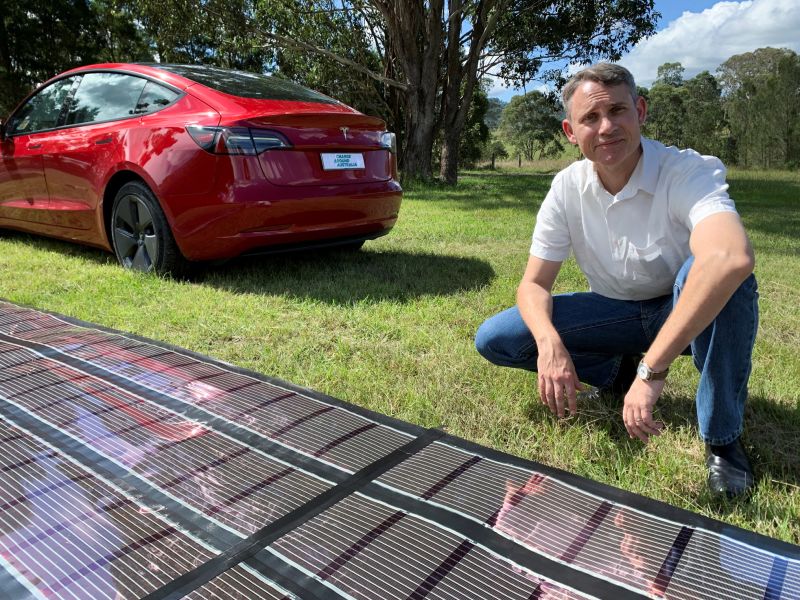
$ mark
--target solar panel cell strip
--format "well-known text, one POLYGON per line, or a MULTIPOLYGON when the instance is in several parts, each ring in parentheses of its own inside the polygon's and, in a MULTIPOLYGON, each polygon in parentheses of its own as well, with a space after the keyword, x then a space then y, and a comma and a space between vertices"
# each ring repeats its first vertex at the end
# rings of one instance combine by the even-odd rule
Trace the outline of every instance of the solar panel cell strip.
POLYGON ((780 600, 782 596, 782 592, 788 564, 786 560, 780 557, 775 557, 764 597, 764 600, 780 600))
MULTIPOLYGON (((767 588, 770 573, 774 563, 774 556, 761 552, 748 551, 740 545, 702 530, 695 530, 684 551, 681 560, 676 567, 666 592, 667 597, 686 600, 728 598, 732 599, 763 598, 767 588)), ((798 595, 785 594, 788 599, 798 595)))
MULTIPOLYGON (((420 581, 433 571, 458 544, 460 540, 447 531, 440 531, 438 535, 422 540, 427 532, 423 528, 431 526, 410 515, 409 527, 391 528, 393 540, 382 539, 382 543, 392 556, 392 560, 381 564, 381 571, 392 574, 393 580, 403 582, 403 591, 398 588, 392 597, 404 598, 418 586, 420 581), (409 578, 408 571, 418 572, 420 579, 409 578)), ((341 548, 352 542, 341 538, 341 532, 354 523, 363 523, 366 517, 371 524, 386 516, 391 509, 372 503, 354 508, 349 500, 337 505, 338 516, 329 512, 317 527, 296 532, 288 542, 289 535, 280 543, 290 543, 289 547, 280 547, 281 552, 287 552, 296 559, 302 562, 308 552, 312 556, 319 554, 321 548, 341 548)), ((519 596, 519 585, 530 591, 535 583, 519 573, 514 573, 508 565, 503 565, 516 581, 516 587, 499 586, 478 591, 479 596, 475 596, 476 590, 462 589, 454 598, 472 597, 505 599, 519 596)), ((342 574, 340 579, 347 584, 347 591, 358 597, 363 597, 352 589, 364 585, 358 581, 369 579, 370 569, 352 563, 348 565, 349 574, 342 574)), ((490 578, 496 579, 497 565, 492 565, 475 574, 474 580, 484 582, 490 578)), ((372 562, 381 562, 374 552, 367 550, 372 562)))
POLYGON ((479 462, 481 458, 477 456, 474 456, 454 469, 438 481, 421 495, 421 499, 428 500, 434 496, 446 486, 453 481, 471 467, 479 462))
POLYGON ((612 508, 612 504, 608 502, 603 502, 594 513, 578 535, 560 557, 564 562, 571 563, 589 540, 601 523, 606 517, 612 508))
POLYGON ((178 597, 178 593, 184 594, 209 580, 234 564, 250 558, 287 532, 296 528, 305 521, 312 518, 340 500, 368 484, 376 477, 425 446, 439 438, 444 433, 434 430, 428 430, 398 450, 341 481, 334 487, 320 494, 311 502, 287 514, 231 547, 226 552, 205 564, 200 568, 177 579, 168 586, 148 596, 148 600, 178 597))
POLYGON ((331 561, 316 574, 323 580, 327 579, 356 556, 373 541, 379 536, 404 517, 405 513, 398 511, 389 516, 365 534, 348 548, 342 552, 332 561, 331 561))
MULTIPOLYGON (((355 500, 348 499, 322 515, 323 519, 310 532, 307 528, 292 535, 295 539, 288 542, 290 535, 278 543, 302 543, 312 541, 308 546, 312 554, 320 552, 319 548, 344 547, 353 543, 340 535, 355 523, 373 523, 385 517, 391 509, 375 503, 359 500, 359 504, 353 507, 355 500)), ((457 544, 459 540, 451 533, 445 530, 435 537, 420 544, 420 534, 409 533, 407 528, 392 529, 399 543, 392 546, 397 557, 391 561, 397 564, 401 574, 394 574, 400 577, 407 566, 402 560, 419 561, 422 566, 418 568, 424 578, 428 573, 423 566, 435 567, 457 544)), ((504 599, 518 596, 518 589, 501 587, 495 589, 497 596, 484 589, 481 593, 485 597, 494 597, 504 599)), ((475 580, 485 582, 496 566, 475 574, 475 580)), ((530 590, 530 580, 524 576, 521 580, 518 573, 513 573, 519 587, 520 580, 530 590)), ((418 517, 410 516, 418 530, 418 517)), ((381 569, 391 570, 392 566, 388 564, 381 569)), ((504 567, 511 572, 510 566, 504 567)), ((297 560, 302 560, 302 553, 297 560)))
MULTIPOLYGON (((329 577, 337 587, 349 595, 359 598, 405 598, 420 580, 409 574, 414 570, 422 577, 452 548, 435 539, 412 555, 403 554, 418 545, 419 539, 406 538, 407 542, 401 546, 383 541, 383 545, 398 549, 389 561, 376 559, 372 548, 360 549, 367 557, 354 556, 341 568, 336 569, 329 577), (380 589, 376 589, 370 579, 377 569, 373 567, 378 562, 384 578, 380 589), (442 554, 431 554, 431 548, 443 548, 442 554)), ((352 521, 335 527, 330 526, 304 530, 292 539, 276 547, 282 556, 288 557, 312 572, 317 572, 336 560, 338 556, 357 543, 356 538, 362 530, 346 532, 348 526, 352 527, 352 521)), ((392 517, 385 512, 380 514, 376 518, 392 517)), ((355 517, 363 520, 365 515, 361 514, 355 517)), ((376 521, 370 520, 366 527, 376 521)), ((375 539, 371 539, 370 544, 374 543, 375 539)))
POLYGON ((444 559, 428 577, 408 596, 408 600, 423 600, 443 578, 447 576, 453 569, 476 545, 464 539, 459 546, 452 551, 448 557, 444 559))
POLYGON ((269 397, 255 405, 242 410, 234 414, 231 418, 236 421, 245 416, 254 414, 263 409, 276 403, 289 398, 295 395, 293 392, 289 392, 273 397, 269 397))
MULTIPOLYGON (((218 411, 222 414, 226 416, 236 423, 243 417, 247 415, 255 419, 257 410, 265 407, 277 402, 278 398, 267 398, 267 400, 261 400, 253 406, 249 404, 230 415, 231 410, 235 405, 226 401, 227 410, 218 411)), ((403 440, 390 446, 386 449, 385 454, 403 444, 403 440)), ((280 400, 293 396, 295 397, 295 401, 300 397, 296 394, 290 393, 281 395, 280 400)), ((362 458, 359 465, 347 465, 352 469, 353 466, 359 467, 370 462, 362 458)), ((264 415, 264 421, 269 422, 274 421, 274 418, 270 419, 269 416, 264 415)), ((248 382, 247 384, 236 386, 240 388, 249 387, 252 382, 248 382)), ((358 417, 347 413, 351 420, 358 417)), ((267 384, 261 384, 261 387, 265 387, 267 384)), ((274 432, 269 437, 275 437, 274 432)), ((306 446, 303 450, 309 450, 306 446)), ((196 405, 200 401, 195 401, 196 405)), ((304 402, 308 402, 306 398, 304 402)), ((257 415, 260 417, 263 415, 257 415)), ((307 440, 310 442, 313 440, 307 440)), ((273 412, 273 417, 275 416, 273 412)))
POLYGON ((691 537, 694 532, 691 528, 683 527, 676 538, 653 584, 653 592, 660 596, 663 596, 691 537))
MULTIPOLYGON (((53 560, 56 555, 63 563, 63 557, 72 557, 71 564, 84 566, 98 557, 91 554, 91 548, 108 548, 118 544, 118 540, 108 537, 108 526, 90 528, 94 535, 88 540, 93 545, 87 550, 86 544, 76 544, 68 541, 74 538, 77 531, 72 528, 52 527, 47 532, 37 523, 16 521, 15 530, 23 527, 36 534, 36 538, 43 538, 47 533, 50 544, 40 550, 29 535, 25 546, 18 544, 9 555, 18 560, 27 556, 28 560, 23 568, 24 572, 38 571, 40 579, 45 576, 51 588, 63 588, 78 579, 77 574, 87 575, 91 570, 84 573, 78 568, 72 571, 65 571, 63 564, 58 564, 53 560), (57 541, 62 539, 70 545, 65 546, 57 541), (68 533, 58 535, 66 529, 68 533)), ((62 519, 63 516, 87 511, 88 505, 84 496, 90 491, 94 493, 108 492, 107 488, 98 480, 92 478, 92 485, 77 497, 78 486, 59 490, 58 497, 51 500, 52 495, 37 497, 37 504, 43 509, 43 513, 32 513, 47 515, 47 519, 62 519)), ((107 502, 102 514, 117 513, 120 508, 127 507, 128 503, 119 498, 115 501, 107 502)), ((77 479, 76 473, 81 473, 68 463, 61 466, 67 475, 72 473, 72 479, 77 479)), ((138 520, 146 520, 156 523, 151 516, 133 512, 138 520)), ((3 520, 13 519, 14 510, 1 512, 3 520)), ((151 535, 154 530, 144 531, 139 527, 141 539, 151 535)), ((130 529, 131 533, 136 536, 136 529, 130 529)), ((17 444, 23 449, 27 444, 17 444)), ((101 514, 95 509, 95 516, 101 514)), ((64 520, 59 520, 59 524, 64 524, 64 520)))
MULTIPOLYGON (((564 536, 564 531, 557 526, 561 516, 557 514, 553 516, 555 525, 547 524, 543 525, 539 522, 532 519, 525 519, 520 522, 519 515, 514 518, 517 522, 511 532, 513 535, 517 531, 521 533, 511 536, 519 539, 524 542, 526 537, 525 532, 527 531, 532 532, 538 528, 541 534, 541 538, 564 536)), ((468 478, 471 484, 482 480, 483 470, 482 465, 478 465, 468 473, 452 482, 442 491, 436 497, 437 502, 441 502, 442 498, 446 498, 448 493, 458 487, 459 480, 468 478)), ((585 560, 580 564, 591 572, 601 574, 608 569, 609 560, 608 549, 611 548, 613 553, 613 546, 611 546, 594 562, 585 560)), ((510 498, 506 498, 505 507, 507 511, 518 503, 528 492, 525 487, 520 487, 510 498)), ((432 453, 441 449, 433 446, 441 446, 444 444, 438 443, 425 450, 428 454, 432 453)), ((558 556, 558 548, 551 548, 547 554, 556 557, 558 556)), ((496 509, 493 516, 489 520, 490 523, 496 520, 500 513, 500 509, 496 509)), ((559 498, 555 505, 569 507, 569 503, 564 503, 563 498, 559 498)), ((416 458, 401 467, 412 472, 412 463, 416 458)), ((533 548, 540 550, 547 550, 547 546, 540 543, 533 548)), ((649 589, 649 582, 643 582, 639 587, 643 590, 649 589)), ((534 474, 532 478, 527 485, 533 483, 537 483, 537 475, 534 474)), ((629 584, 628 580, 620 577, 616 580, 629 584)), ((580 540, 582 545, 587 540, 583 540, 578 536, 575 540, 580 540)), ((456 496, 454 504, 458 506, 458 498, 456 496)), ((568 558, 575 559, 571 552, 568 558)), ((462 500, 461 505, 462 507, 466 502, 462 500)), ((595 503, 595 511, 599 505, 595 503)), ((463 455, 469 455, 466 453, 458 452, 463 455)), ((561 553, 566 552, 565 550, 561 549, 561 553)), ((469 489, 475 486, 469 485, 469 489)), ((421 469, 417 468, 417 472, 421 469)))
POLYGON ((253 570, 243 565, 238 565, 185 597, 187 600, 297 600, 275 584, 253 570))
POLYGON ((615 506, 574 560, 574 564, 597 573, 614 581, 618 581, 634 588, 648 593, 680 529, 678 525, 671 525, 644 518, 642 514, 621 506, 615 506), (664 540, 649 536, 651 532, 657 533, 663 531, 659 536, 664 540))
POLYGON ((314 452, 314 456, 319 457, 323 455, 344 443, 351 440, 357 436, 378 426, 376 423, 368 423, 358 428, 345 433, 321 447, 321 448, 314 452))

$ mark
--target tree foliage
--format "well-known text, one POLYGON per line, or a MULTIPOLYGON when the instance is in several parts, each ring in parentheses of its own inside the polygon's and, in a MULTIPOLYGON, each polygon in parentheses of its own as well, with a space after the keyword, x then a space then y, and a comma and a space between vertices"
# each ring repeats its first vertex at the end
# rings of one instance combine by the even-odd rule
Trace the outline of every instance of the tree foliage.
POLYGON ((775 167, 800 164, 800 56, 788 49, 762 48, 752 52, 733 56, 722 64, 718 72, 724 100, 724 107, 731 135, 736 140, 736 157, 742 166, 775 167))
POLYGON ((519 155, 530 161, 536 158, 541 158, 560 153, 563 149, 561 129, 561 112, 554 98, 537 91, 533 91, 524 95, 514 96, 503 111, 498 132, 501 138, 519 155))

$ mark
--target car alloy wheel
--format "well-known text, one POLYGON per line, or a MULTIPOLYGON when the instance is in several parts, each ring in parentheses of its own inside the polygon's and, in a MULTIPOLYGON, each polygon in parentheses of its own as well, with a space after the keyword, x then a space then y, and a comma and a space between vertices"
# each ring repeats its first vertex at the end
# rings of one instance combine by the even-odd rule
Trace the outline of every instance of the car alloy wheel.
POLYGON ((186 270, 187 262, 180 253, 161 207, 148 187, 143 183, 135 181, 127 183, 121 187, 114 200, 111 224, 112 242, 116 256, 123 267, 144 272, 156 271, 156 273, 178 275, 186 270))

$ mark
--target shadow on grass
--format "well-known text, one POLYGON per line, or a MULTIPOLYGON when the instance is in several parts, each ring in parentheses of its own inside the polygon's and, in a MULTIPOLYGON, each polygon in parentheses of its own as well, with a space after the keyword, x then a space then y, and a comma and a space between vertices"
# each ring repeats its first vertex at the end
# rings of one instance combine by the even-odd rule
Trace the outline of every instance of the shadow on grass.
POLYGON ((392 300, 406 301, 423 296, 452 295, 487 285, 494 278, 494 271, 488 262, 473 258, 393 251, 385 252, 330 250, 320 250, 288 254, 238 258, 217 266, 209 266, 195 277, 195 282, 240 293, 280 295, 297 298, 315 299, 334 304, 350 304, 355 302, 392 300))
POLYGON ((109 252, 93 247, 30 233, 7 229, 0 229, 0 237, 14 243, 27 246, 34 250, 55 253, 66 256, 79 258, 99 264, 116 263, 116 258, 109 252))

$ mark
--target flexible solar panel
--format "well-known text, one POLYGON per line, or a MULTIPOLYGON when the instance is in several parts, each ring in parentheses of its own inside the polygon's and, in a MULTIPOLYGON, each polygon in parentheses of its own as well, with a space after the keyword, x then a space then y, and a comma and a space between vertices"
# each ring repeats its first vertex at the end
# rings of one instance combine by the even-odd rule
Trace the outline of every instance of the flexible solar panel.
POLYGON ((800 548, 543 466, 366 411, 330 397, 176 348, 6 302, 0 302, 0 598, 218 599, 546 599, 633 598, 774 600, 800 598, 800 548))

